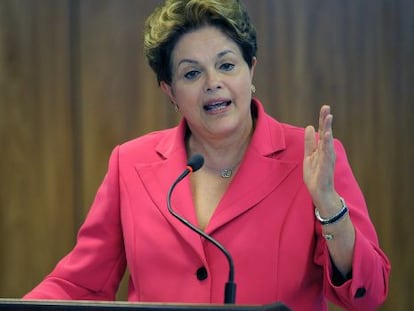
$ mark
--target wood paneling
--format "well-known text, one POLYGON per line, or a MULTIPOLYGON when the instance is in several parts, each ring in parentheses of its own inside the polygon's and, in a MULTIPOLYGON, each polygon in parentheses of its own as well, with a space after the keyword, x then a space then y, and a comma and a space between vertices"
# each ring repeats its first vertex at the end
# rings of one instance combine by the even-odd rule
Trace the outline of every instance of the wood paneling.
MULTIPOLYGON (((153 8, 142 1, 132 1, 128 0, 114 1, 91 0, 92 1, 80 1, 80 73, 81 97, 80 107, 82 118, 81 122, 84 171, 83 182, 85 191, 84 202, 90 202, 91 198, 106 169, 109 153, 115 145, 152 130, 174 125, 174 113, 171 105, 167 104, 166 100, 159 90, 154 75, 146 63, 143 55, 142 32, 145 18, 153 8)), ((88 210, 88 205, 83 206, 88 210)))
POLYGON ((75 237, 73 211, 75 207, 73 203, 73 177, 72 158, 73 154, 71 109, 68 90, 68 30, 66 1, 42 1, 42 5, 34 1, 0 1, 0 136, 1 142, 0 181, 0 250, 0 296, 18 296, 30 288, 48 272, 73 243, 75 237))
MULTIPOLYGON (((2 149, 0 167, 0 233, 2 237, 0 244, 0 297, 18 297, 35 285, 72 246, 77 230, 85 215, 105 172, 110 151, 117 144, 149 131, 174 125, 178 120, 171 106, 159 90, 154 76, 145 62, 142 49, 142 29, 145 18, 159 1, 119 0, 0 0, 0 139, 2 149)), ((353 1, 331 0, 245 0, 258 31, 259 51, 255 77, 256 93, 271 114, 281 121, 303 126, 316 123, 320 104, 331 104, 334 114, 334 130, 345 146, 356 176, 365 194, 383 248, 391 259, 393 266, 389 299, 381 310, 412 310, 414 306, 410 296, 414 291, 413 247, 409 237, 414 235, 410 192, 414 187, 414 146, 410 138, 414 132, 414 35, 414 2, 407 0, 364 0, 353 1)), ((125 299, 124 285, 119 297, 125 299)))

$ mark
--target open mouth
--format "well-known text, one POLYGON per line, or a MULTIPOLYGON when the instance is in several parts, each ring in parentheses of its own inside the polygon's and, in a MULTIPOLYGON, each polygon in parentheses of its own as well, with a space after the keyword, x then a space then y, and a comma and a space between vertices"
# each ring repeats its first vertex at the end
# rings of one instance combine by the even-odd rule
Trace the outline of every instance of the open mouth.
POLYGON ((216 102, 214 103, 208 104, 204 106, 204 110, 208 112, 219 112, 227 108, 227 107, 233 102, 229 100, 229 101, 216 102))

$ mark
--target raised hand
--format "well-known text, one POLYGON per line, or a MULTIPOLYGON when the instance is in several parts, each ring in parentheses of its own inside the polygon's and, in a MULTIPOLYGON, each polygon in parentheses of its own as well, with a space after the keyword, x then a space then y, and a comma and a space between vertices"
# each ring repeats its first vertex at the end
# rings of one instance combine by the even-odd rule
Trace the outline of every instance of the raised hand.
MULTIPOLYGON (((323 218, 329 218, 338 213, 342 206, 339 196, 334 187, 334 173, 336 157, 334 146, 334 141, 332 129, 332 122, 333 118, 329 106, 324 105, 320 109, 318 135, 316 135, 314 126, 307 126, 305 130, 305 138, 303 170, 304 181, 312 197, 313 202, 319 213, 323 218)), ((338 270, 345 276, 352 268, 353 249, 355 244, 355 229, 347 213, 341 220, 332 224, 322 226, 322 234, 326 237, 330 237, 327 244, 331 258, 338 270)))
MULTIPOLYGON (((333 139, 332 124, 333 116, 330 112, 330 107, 326 105, 321 107, 319 118, 318 138, 315 134, 315 130, 313 126, 307 126, 305 130, 305 149, 303 168, 304 181, 311 195, 315 205, 325 214, 329 214, 327 207, 333 204, 329 203, 336 200, 339 204, 339 197, 334 188, 334 171, 336 156, 334 148, 333 139)), ((334 210, 331 214, 335 212, 334 210)))

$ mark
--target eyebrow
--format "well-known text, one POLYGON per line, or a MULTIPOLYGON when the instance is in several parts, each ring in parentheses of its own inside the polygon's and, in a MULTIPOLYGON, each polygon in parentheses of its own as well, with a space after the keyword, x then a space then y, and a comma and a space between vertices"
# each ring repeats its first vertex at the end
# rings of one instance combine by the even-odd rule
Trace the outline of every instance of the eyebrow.
MULTIPOLYGON (((196 64, 200 63, 198 61, 191 59, 183 58, 185 59, 180 60, 180 61, 177 66, 177 69, 181 64, 185 63, 196 64)), ((230 53, 232 54, 236 54, 231 50, 230 49, 222 51, 217 54, 217 58, 221 58, 230 53)))

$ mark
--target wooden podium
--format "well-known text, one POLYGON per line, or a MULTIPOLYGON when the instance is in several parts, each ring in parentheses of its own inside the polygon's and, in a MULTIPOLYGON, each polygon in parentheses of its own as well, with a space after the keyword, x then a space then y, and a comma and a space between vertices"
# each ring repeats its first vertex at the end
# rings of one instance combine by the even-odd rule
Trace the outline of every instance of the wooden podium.
POLYGON ((31 311, 99 311, 114 310, 125 311, 226 311, 230 310, 239 311, 292 311, 288 307, 281 303, 276 303, 265 305, 245 305, 223 304, 170 304, 148 303, 122 302, 114 302, 80 301, 67 301, 45 300, 32 300, 10 299, 0 299, 0 310, 31 311))

